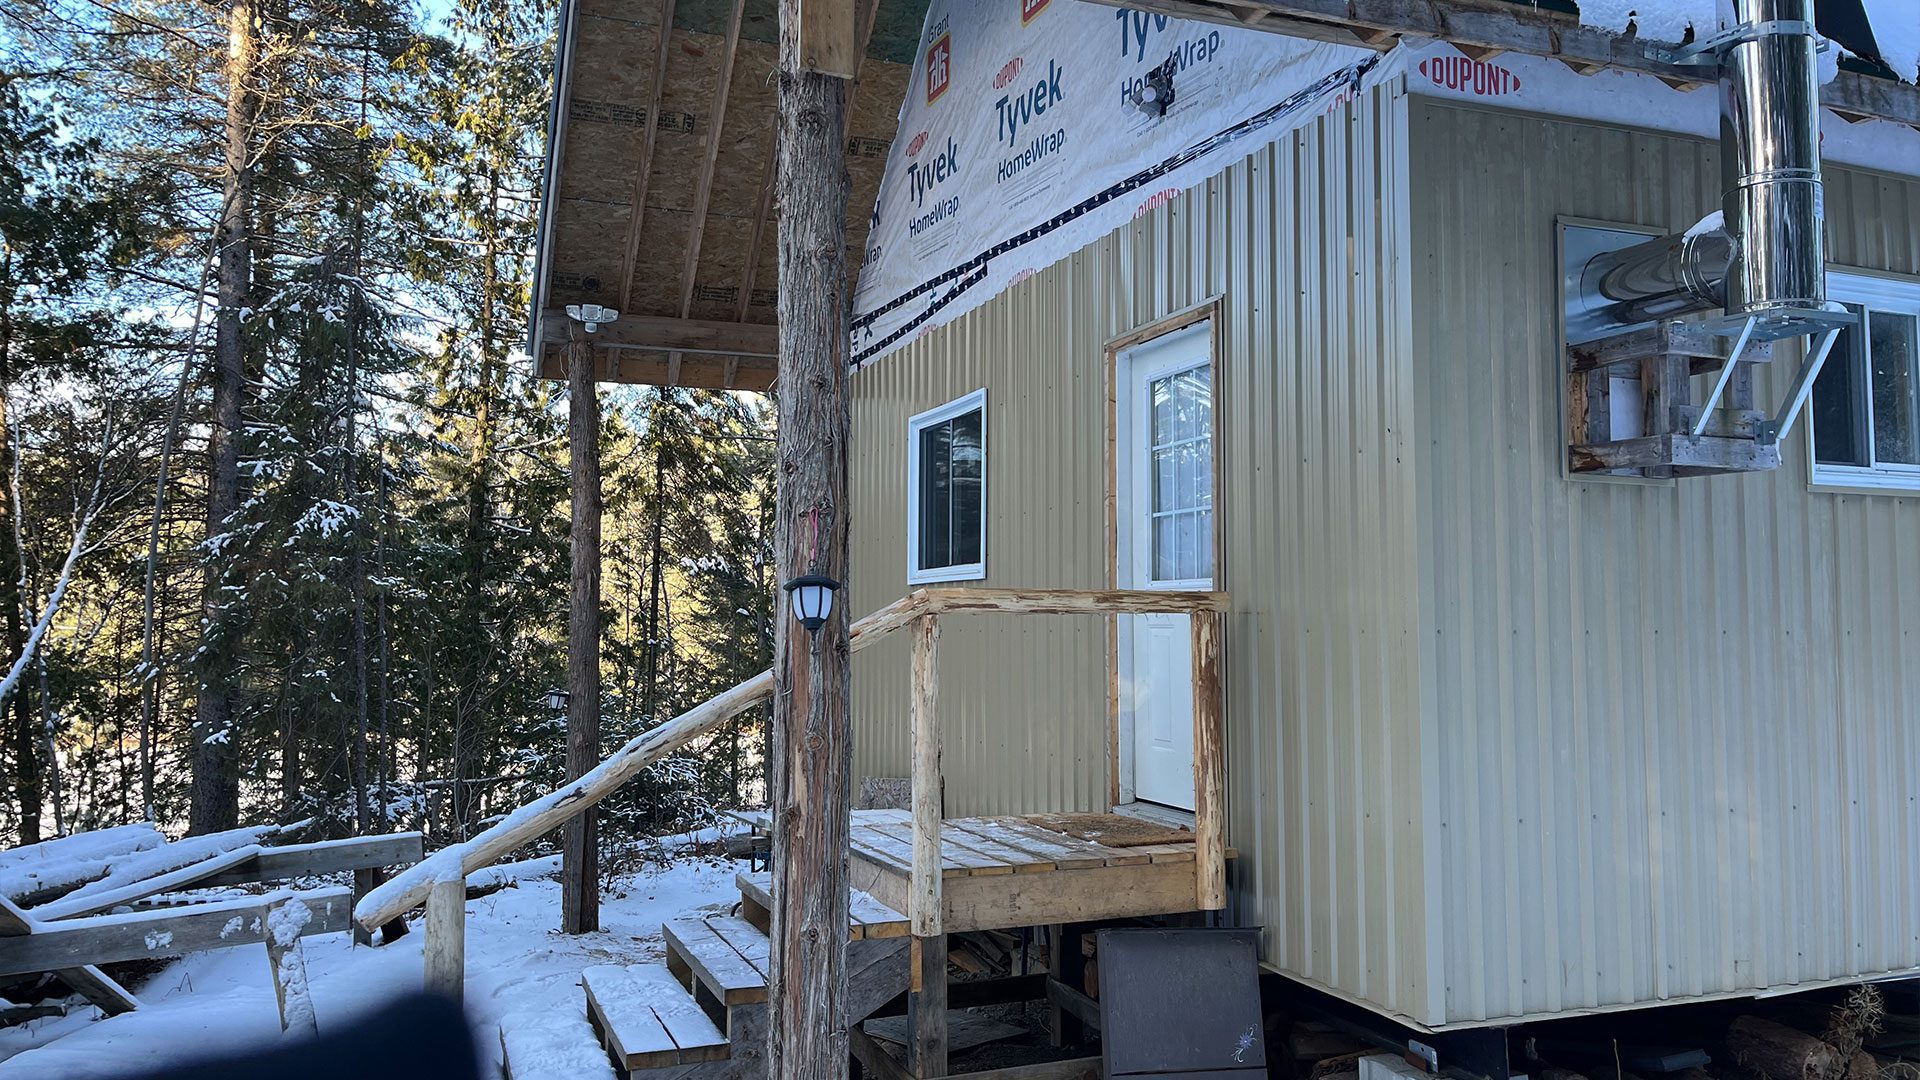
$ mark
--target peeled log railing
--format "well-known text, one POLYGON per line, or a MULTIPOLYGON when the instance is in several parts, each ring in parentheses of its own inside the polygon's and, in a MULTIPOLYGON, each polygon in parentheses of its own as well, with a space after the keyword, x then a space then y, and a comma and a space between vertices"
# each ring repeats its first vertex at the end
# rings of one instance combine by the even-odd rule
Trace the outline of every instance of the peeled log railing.
MULTIPOLYGON (((1187 614, 1193 622, 1196 747, 1195 768, 1196 902, 1201 910, 1224 907, 1225 848, 1217 619, 1228 603, 1225 593, 1145 590, 1088 591, 1049 589, 952 588, 915 591, 853 623, 848 646, 855 652, 895 631, 915 622, 913 698, 915 867, 915 935, 938 926, 939 802, 921 792, 939 792, 939 740, 934 717, 933 642, 937 640, 937 616, 946 613, 999 613, 1045 615, 1187 614)), ((644 768, 773 696, 774 682, 770 668, 690 709, 666 723, 632 739, 587 774, 523 806, 471 840, 445 848, 370 891, 355 908, 354 920, 371 929, 426 904, 425 955, 428 987, 458 998, 463 977, 465 877, 544 835, 612 793, 644 768)))

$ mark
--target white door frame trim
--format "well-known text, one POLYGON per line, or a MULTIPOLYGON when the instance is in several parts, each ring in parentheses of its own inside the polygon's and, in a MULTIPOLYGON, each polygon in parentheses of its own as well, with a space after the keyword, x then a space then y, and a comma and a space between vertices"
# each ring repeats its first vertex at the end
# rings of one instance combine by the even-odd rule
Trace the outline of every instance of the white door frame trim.
MULTIPOLYGON (((1200 323, 1210 323, 1208 330, 1213 408, 1213 498, 1214 588, 1226 588, 1224 549, 1225 522, 1228 512, 1222 495, 1228 462, 1224 454, 1224 438, 1222 337, 1224 309, 1223 298, 1217 296, 1117 336, 1105 343, 1106 409, 1105 451, 1106 477, 1106 580, 1108 588, 1118 588, 1119 523, 1118 518, 1119 477, 1118 440, 1122 425, 1118 410, 1121 396, 1119 380, 1126 356, 1131 350, 1200 323)), ((1123 716, 1120 688, 1120 618, 1109 616, 1107 630, 1109 806, 1123 812, 1148 808, 1150 804, 1135 803, 1133 787, 1133 732, 1129 718, 1123 716)), ((1153 814, 1191 817, 1183 812, 1152 805, 1153 814)), ((1222 641, 1223 667, 1227 645, 1222 641)))

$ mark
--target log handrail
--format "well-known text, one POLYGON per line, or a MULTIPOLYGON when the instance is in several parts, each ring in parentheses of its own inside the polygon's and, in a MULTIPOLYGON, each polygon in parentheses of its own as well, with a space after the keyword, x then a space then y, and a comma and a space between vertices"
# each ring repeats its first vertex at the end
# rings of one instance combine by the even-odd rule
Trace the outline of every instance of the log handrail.
MULTIPOLYGON (((1229 605, 1228 593, 1201 591, 1030 589, 955 587, 919 589, 856 621, 850 629, 849 648, 855 652, 910 624, 915 624, 913 692, 915 844, 913 934, 924 937, 938 932, 940 773, 933 667, 938 617, 943 613, 1098 616, 1163 613, 1189 615, 1193 625, 1196 756, 1195 765, 1196 902, 1202 911, 1224 907, 1224 840, 1217 621, 1229 605)), ((462 973, 456 928, 435 926, 454 919, 453 884, 556 828, 611 794, 644 768, 773 696, 774 676, 769 668, 629 741, 588 773, 526 804, 474 838, 442 849, 369 892, 354 908, 354 920, 371 930, 422 905, 436 890, 447 898, 437 919, 428 919, 426 947, 429 973, 443 991, 457 996, 462 973)))
POLYGON ((908 896, 910 935, 923 941, 943 935, 943 874, 941 836, 943 813, 942 737, 937 706, 939 621, 942 614, 993 613, 1028 615, 1114 616, 1124 614, 1175 614, 1188 616, 1190 627, 1194 739, 1195 909, 1214 911, 1226 906, 1224 773, 1219 620, 1230 607, 1229 593, 1209 591, 1145 590, 1080 590, 958 587, 920 590, 922 601, 915 615, 910 682, 912 862, 908 896))
MULTIPOLYGON (((370 930, 421 905, 436 881, 460 880, 552 830, 611 794, 645 767, 703 735, 711 733, 742 712, 772 697, 774 684, 770 668, 693 707, 668 722, 635 737, 586 774, 518 808, 501 821, 468 841, 443 848, 369 892, 355 908, 354 919, 370 930)), ((857 621, 850 631, 850 648, 856 651, 904 625, 919 613, 925 597, 915 592, 857 621)))

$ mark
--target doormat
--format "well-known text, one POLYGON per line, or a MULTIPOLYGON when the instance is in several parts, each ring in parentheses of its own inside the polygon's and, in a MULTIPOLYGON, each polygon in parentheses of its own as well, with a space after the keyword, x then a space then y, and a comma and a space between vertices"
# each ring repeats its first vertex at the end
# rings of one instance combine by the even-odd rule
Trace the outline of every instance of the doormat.
POLYGON ((1112 814, 1041 814, 1028 816, 1022 819, 1038 827, 1109 847, 1127 847, 1187 843, 1194 842, 1192 830, 1182 827, 1172 827, 1134 817, 1112 814))

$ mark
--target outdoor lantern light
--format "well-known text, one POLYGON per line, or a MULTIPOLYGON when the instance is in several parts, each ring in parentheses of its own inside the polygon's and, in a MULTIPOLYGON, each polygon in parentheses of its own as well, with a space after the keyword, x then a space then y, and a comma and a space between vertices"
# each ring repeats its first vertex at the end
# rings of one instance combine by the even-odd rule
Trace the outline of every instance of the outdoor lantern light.
POLYGON ((568 709, 570 702, 570 693, 566 690, 556 687, 548 691, 546 695, 546 703, 551 711, 558 713, 568 709))
POLYGON ((834 595, 841 586, 840 582, 822 575, 805 575, 789 580, 783 588, 789 595, 794 616, 811 635, 826 622, 831 612, 834 595))

